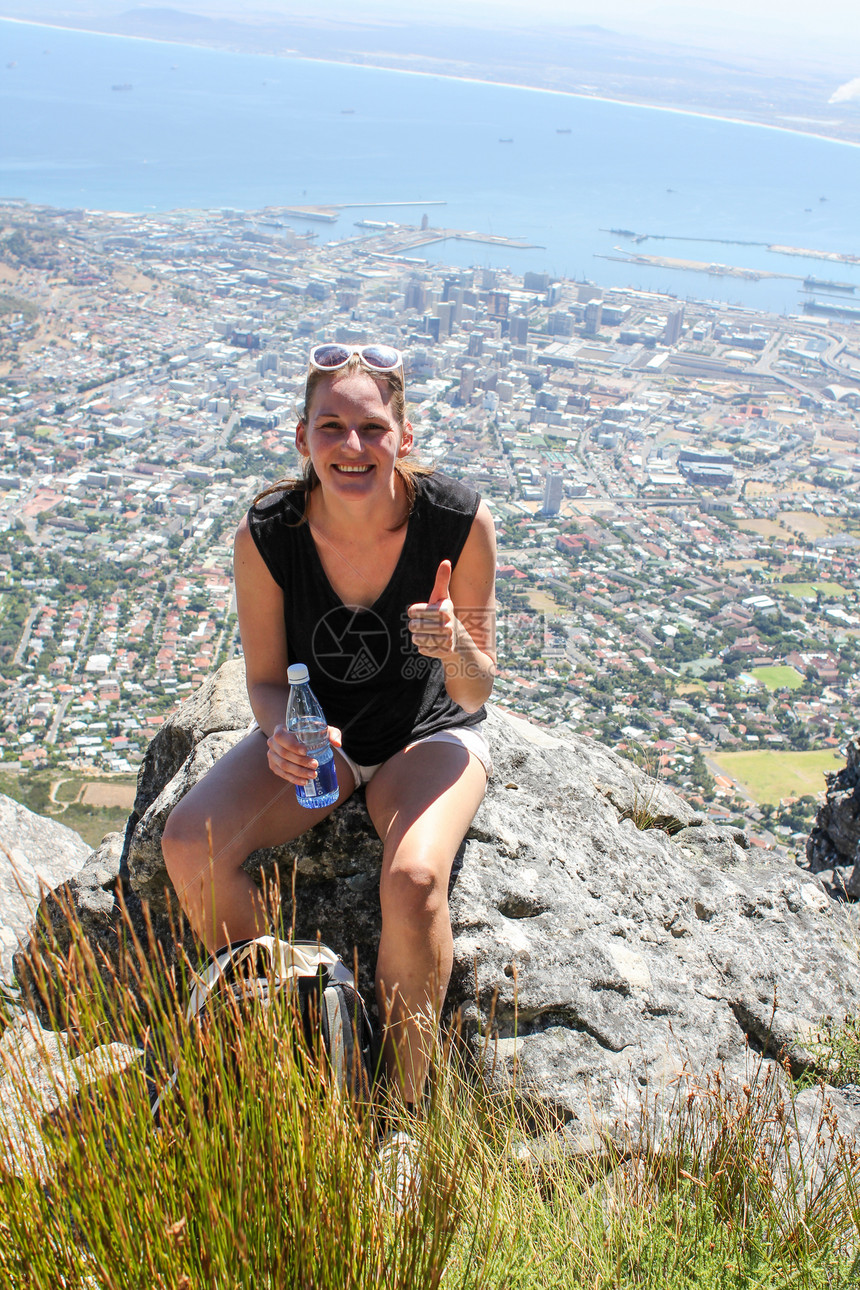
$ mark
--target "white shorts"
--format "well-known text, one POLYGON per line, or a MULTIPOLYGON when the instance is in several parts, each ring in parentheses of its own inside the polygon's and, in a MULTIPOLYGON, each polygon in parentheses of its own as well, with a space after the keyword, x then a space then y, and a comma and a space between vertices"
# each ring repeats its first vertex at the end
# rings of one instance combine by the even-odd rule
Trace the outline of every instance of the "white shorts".
MULTIPOLYGON (((483 722, 474 726, 454 727, 433 733, 407 744, 402 751, 407 752, 414 748, 428 743, 441 742, 457 744, 476 756, 483 766, 488 778, 492 775, 493 765, 489 746, 482 730, 483 722)), ((354 778, 356 789, 368 783, 383 763, 368 765, 358 764, 340 748, 339 753, 349 766, 354 778)))

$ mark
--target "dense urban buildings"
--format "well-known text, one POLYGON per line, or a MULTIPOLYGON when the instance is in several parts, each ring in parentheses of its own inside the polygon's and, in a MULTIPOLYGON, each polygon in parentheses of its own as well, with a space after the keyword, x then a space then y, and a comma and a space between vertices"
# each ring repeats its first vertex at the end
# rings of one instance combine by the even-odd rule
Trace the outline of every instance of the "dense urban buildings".
POLYGON ((50 210, 9 203, 0 206, 0 665, 4 694, 0 724, 0 769, 66 768, 129 776, 165 715, 220 662, 239 651, 231 586, 231 536, 240 516, 262 484, 295 471, 294 409, 312 342, 381 339, 403 349, 420 457, 479 487, 498 525, 499 663, 496 699, 535 719, 586 733, 637 756, 719 817, 744 819, 764 840, 792 841, 823 782, 820 763, 807 791, 765 796, 750 791, 737 753, 836 753, 856 725, 860 687, 860 312, 841 299, 838 313, 776 317, 743 308, 486 268, 456 269, 408 255, 409 231, 390 225, 344 243, 321 246, 292 232, 284 213, 191 212, 140 216, 50 210))

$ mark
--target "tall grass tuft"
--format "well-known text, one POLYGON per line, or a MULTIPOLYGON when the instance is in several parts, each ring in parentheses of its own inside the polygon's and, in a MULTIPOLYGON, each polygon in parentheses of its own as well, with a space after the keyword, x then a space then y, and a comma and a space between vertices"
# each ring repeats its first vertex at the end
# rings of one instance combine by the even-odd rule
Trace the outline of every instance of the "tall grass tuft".
POLYGON ((830 1082, 837 1087, 860 1084, 860 1017, 845 1017, 839 1020, 831 1018, 823 1020, 818 1030, 811 1039, 807 1038, 807 1045, 822 1069, 826 1070, 830 1082))
MULTIPOLYGON (((826 1102, 806 1129, 778 1068, 760 1063, 742 1088, 716 1072, 707 1080, 678 1084, 668 1109, 646 1099, 635 1132, 605 1138, 602 1151, 577 1158, 564 1151, 564 1136, 548 1133, 532 1151, 519 1115, 517 1096, 500 1099, 478 1081, 455 1031, 440 1044, 425 1115, 409 1129, 418 1138, 422 1177, 415 1205, 394 1213, 376 1177, 376 1152, 382 1112, 337 1093, 322 1061, 297 1047, 290 1008, 221 1007, 207 1025, 189 1025, 182 1019, 193 968, 184 959, 169 963, 153 940, 142 946, 129 934, 121 966, 113 969, 76 933, 65 953, 49 937, 31 965, 33 987, 67 1032, 68 1043, 40 1083, 29 1064, 10 1061, 6 1080, 39 1127, 30 1140, 13 1134, 8 1117, 0 1150, 19 1159, 18 1176, 0 1175, 0 1287, 18 1290, 251 1290, 349 1290, 353 1287, 645 1288, 846 1287, 858 1284, 860 1200, 857 1152, 840 1135, 826 1102), (155 1125, 150 1112, 150 1093, 163 1085, 176 1066, 179 1075, 155 1125)), ((398 1126, 397 1106, 384 1106, 385 1123, 398 1126)))

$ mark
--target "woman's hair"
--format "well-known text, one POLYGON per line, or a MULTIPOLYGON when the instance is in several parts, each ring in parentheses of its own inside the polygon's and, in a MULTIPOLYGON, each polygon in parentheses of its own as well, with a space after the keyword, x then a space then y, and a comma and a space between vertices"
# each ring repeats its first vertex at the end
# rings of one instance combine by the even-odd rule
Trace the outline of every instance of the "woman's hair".
MULTIPOLYGON (((358 354, 352 354, 345 366, 332 372, 310 368, 307 375, 300 419, 305 422, 315 393, 322 380, 344 373, 367 372, 374 380, 385 383, 390 393, 389 405, 399 425, 404 428, 406 421, 405 381, 402 366, 388 372, 370 372, 361 362, 358 354)), ((284 478, 267 487, 254 498, 254 506, 273 494, 289 490, 303 489, 307 498, 320 482, 310 458, 303 459, 301 476, 284 478)), ((404 524, 413 508, 417 490, 416 477, 432 473, 432 467, 423 466, 406 457, 396 459, 394 469, 403 484, 408 505, 404 524)), ((307 505, 297 524, 305 523, 307 519, 307 505)))

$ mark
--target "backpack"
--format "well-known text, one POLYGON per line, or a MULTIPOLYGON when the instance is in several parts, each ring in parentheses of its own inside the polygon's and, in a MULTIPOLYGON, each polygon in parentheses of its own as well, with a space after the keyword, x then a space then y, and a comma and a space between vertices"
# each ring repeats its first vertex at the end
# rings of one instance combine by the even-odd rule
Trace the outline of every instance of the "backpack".
MULTIPOLYGON (((233 944, 214 955, 196 978, 186 1012, 186 1021, 204 1025, 217 1013, 219 1005, 225 1010, 237 1001, 267 1008, 277 1001, 293 1008, 300 1034, 296 1036, 304 1056, 314 1059, 323 1054, 330 1068, 336 1088, 359 1101, 367 1101, 376 1070, 377 1048, 364 1001, 356 987, 353 974, 333 950, 318 942, 281 940, 272 936, 262 936, 233 944)), ((176 1069, 152 1104, 152 1113, 157 1122, 162 1101, 179 1077, 176 1069)))

